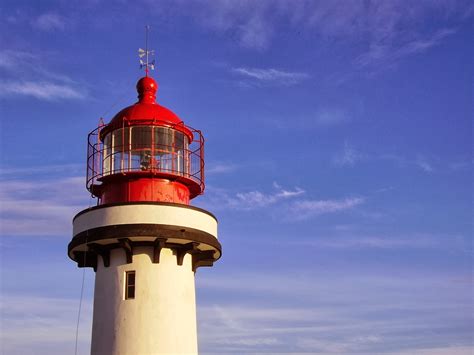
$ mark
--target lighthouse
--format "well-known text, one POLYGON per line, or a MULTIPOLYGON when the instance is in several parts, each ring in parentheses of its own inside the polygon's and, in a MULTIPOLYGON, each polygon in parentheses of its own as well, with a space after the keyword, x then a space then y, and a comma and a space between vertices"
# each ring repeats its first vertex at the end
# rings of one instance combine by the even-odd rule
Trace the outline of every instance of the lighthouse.
POLYGON ((95 272, 95 279, 91 355, 198 354, 195 291, 195 271, 202 266, 210 266, 221 257, 221 246, 217 238, 217 219, 209 211, 190 205, 190 201, 204 192, 204 139, 201 132, 186 125, 175 113, 156 102, 158 83, 148 75, 150 50, 140 51, 141 56, 146 53, 146 75, 137 81, 138 102, 117 113, 108 124, 101 124, 88 135, 86 188, 97 200, 97 205, 79 212, 73 219, 73 237, 68 246, 68 255, 80 267, 92 267, 95 272))

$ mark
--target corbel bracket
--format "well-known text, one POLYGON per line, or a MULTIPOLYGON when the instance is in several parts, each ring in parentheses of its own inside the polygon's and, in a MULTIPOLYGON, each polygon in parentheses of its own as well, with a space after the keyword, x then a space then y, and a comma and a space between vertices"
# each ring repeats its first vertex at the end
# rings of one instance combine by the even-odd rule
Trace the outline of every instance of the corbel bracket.
POLYGON ((118 239, 118 241, 123 250, 125 251, 127 263, 132 263, 133 259, 133 246, 131 241, 127 238, 120 238, 122 239, 118 239))
POLYGON ((89 243, 88 246, 90 251, 102 257, 104 267, 109 267, 110 265, 110 249, 100 244, 94 243, 89 243))
POLYGON ((160 238, 160 237, 155 239, 153 247, 153 263, 159 263, 160 261, 160 256, 161 250, 165 247, 167 238, 160 238))

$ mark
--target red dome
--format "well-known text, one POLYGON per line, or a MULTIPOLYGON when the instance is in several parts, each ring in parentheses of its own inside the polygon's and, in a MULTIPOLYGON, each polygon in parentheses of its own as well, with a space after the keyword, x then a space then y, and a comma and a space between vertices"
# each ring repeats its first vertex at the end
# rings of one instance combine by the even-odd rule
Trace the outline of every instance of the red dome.
POLYGON ((177 129, 182 131, 192 138, 192 134, 185 127, 182 120, 177 115, 167 108, 156 103, 156 94, 158 85, 154 79, 150 77, 143 77, 138 81, 136 86, 138 94, 138 102, 124 109, 117 113, 107 126, 103 130, 102 135, 103 135, 113 130, 129 125, 151 125, 167 125, 174 126, 178 125, 177 129))

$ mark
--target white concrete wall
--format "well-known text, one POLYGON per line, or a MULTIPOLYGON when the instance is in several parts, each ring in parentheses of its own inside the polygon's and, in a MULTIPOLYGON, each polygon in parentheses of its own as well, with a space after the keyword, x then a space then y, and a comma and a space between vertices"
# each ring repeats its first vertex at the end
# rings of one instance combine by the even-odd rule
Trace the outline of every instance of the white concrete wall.
POLYGON ((192 269, 191 255, 186 254, 182 267, 177 265, 176 257, 170 249, 162 249, 159 264, 152 264, 153 247, 136 247, 134 251, 132 264, 127 264, 123 249, 115 249, 111 251, 110 267, 105 268, 100 257, 96 274, 94 303, 92 346, 91 355, 136 355, 159 354, 197 354, 197 335, 194 273, 192 269), (125 271, 136 271, 136 284, 135 299, 124 300, 125 271))
POLYGON ((95 209, 82 214, 76 217, 73 222, 73 236, 88 229, 113 225, 132 224, 159 224, 179 226, 185 229, 189 227, 209 234, 217 238, 217 222, 215 218, 208 214, 201 211, 189 208, 169 205, 135 204, 114 206, 95 209))

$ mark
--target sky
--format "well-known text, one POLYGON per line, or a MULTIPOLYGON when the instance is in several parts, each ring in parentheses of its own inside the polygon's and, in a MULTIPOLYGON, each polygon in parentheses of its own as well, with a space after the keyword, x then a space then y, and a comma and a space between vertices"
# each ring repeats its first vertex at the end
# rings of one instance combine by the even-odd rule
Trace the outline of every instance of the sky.
POLYGON ((96 204, 85 188, 86 138, 102 117, 107 123, 115 113, 136 101, 135 83, 144 73, 139 69, 137 50, 145 45, 144 25, 151 25, 149 46, 156 51, 156 69, 152 74, 159 84, 158 102, 174 111, 187 125, 202 130, 206 140, 206 191, 191 202, 216 214, 224 256, 211 268, 200 268, 196 274, 199 349, 201 354, 400 354, 469 355, 473 351, 472 145, 474 5, 469 1, 442 0, 334 1, 249 0, 23 1, 5 0, 0 5, 0 80, 1 154, 0 173, 1 351, 5 354, 74 354, 82 280, 84 284, 78 332, 78 354, 89 353, 94 271, 80 269, 65 255, 72 232, 71 220, 77 212, 96 204))

